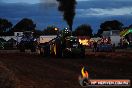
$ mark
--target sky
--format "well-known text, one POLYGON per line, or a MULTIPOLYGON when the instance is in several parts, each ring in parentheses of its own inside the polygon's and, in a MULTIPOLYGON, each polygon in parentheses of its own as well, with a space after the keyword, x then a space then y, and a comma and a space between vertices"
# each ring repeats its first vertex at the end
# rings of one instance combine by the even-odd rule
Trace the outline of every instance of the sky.
POLYGON ((42 2, 47 3, 56 3, 56 0, 3 0, 3 2, 10 3, 27 3, 31 4, 42 3, 42 2))
MULTIPOLYGON (((18 0, 2 0, 3 2, 10 3, 28 3, 32 4, 39 3, 44 1, 45 2, 57 2, 54 0, 20 0, 22 1, 18 0)), ((79 1, 90 1, 88 0, 76 0, 79 1)))
MULTIPOLYGON (((0 18, 6 18, 10 20, 14 25, 18 22, 23 18, 31 18, 37 24, 37 28, 41 30, 50 25, 55 25, 61 28, 66 27, 67 27, 67 25, 65 21, 63 20, 62 13, 60 13, 57 9, 57 4, 56 0, 16 0, 0 0, 0 18)), ((118 20, 124 24, 124 26, 128 26, 128 25, 132 24, 132 0, 77 0, 76 16, 75 17, 73 27, 74 29, 78 26, 82 24, 87 24, 91 25, 94 32, 98 32, 96 31, 100 28, 100 24, 108 20, 118 20)))

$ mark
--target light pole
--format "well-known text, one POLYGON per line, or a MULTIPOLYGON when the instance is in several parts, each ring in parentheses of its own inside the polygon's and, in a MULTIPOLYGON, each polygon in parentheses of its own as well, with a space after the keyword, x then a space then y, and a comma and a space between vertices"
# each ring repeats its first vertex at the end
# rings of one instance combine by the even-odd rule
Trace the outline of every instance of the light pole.
POLYGON ((54 30, 57 32, 57 36, 59 36, 59 29, 55 27, 54 30))

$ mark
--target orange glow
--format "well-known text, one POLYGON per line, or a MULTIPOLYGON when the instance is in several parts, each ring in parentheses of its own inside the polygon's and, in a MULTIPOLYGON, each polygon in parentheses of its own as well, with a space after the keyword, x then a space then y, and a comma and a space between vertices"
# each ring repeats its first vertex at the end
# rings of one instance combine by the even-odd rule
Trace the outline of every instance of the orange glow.
POLYGON ((59 29, 57 28, 53 29, 56 31, 59 29))
POLYGON ((84 71, 84 66, 81 71, 83 79, 84 78, 88 78, 89 75, 87 71, 84 71))
POLYGON ((79 42, 80 44, 88 46, 89 44, 89 40, 87 39, 82 39, 84 40, 79 39, 79 42))

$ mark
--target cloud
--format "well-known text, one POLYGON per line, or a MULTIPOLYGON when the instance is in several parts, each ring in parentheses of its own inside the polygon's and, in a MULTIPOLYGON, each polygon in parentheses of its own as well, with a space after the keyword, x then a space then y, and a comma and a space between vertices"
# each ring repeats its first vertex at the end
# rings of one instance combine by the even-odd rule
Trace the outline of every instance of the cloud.
MULTIPOLYGON (((84 23, 85 24, 90 24, 95 31, 99 28, 100 23, 101 23, 107 20, 118 20, 122 22, 126 25, 128 25, 132 23, 131 16, 132 18, 132 0, 129 3, 129 0, 120 2, 120 0, 89 0, 85 2, 85 1, 80 0, 77 5, 77 13, 74 22, 73 28, 75 28, 79 25, 84 23), (114 2, 117 1, 119 2, 114 2)), ((65 22, 64 20, 63 22, 62 14, 57 10, 57 6, 55 5, 54 4, 56 0, 43 0, 44 1, 41 3, 36 4, 32 4, 10 3, 1 3, 1 0, 0 1, 0 17, 2 18, 6 18, 13 22, 13 24, 15 24, 25 17, 33 19, 33 20, 37 25, 38 29, 43 29, 43 28, 53 24, 58 26, 58 27, 62 28, 67 26, 65 22), (43 2, 46 3, 47 4, 43 4, 43 2)), ((38 1, 42 1, 42 0, 36 0, 38 1)), ((5 1, 7 0, 2 0, 5 1)), ((28 1, 30 0, 26 0, 28 1)))
POLYGON ((91 1, 89 0, 76 0, 79 1, 91 1))
POLYGON ((32 4, 39 3, 39 0, 1 0, 2 2, 7 3, 27 3, 32 4))
POLYGON ((41 2, 48 3, 57 3, 57 1, 55 0, 40 0, 41 2))
POLYGON ((54 2, 54 4, 58 2, 55 0, 0 0, 0 2, 9 3, 24 3, 33 4, 40 3, 53 4, 54 2))
POLYGON ((132 7, 122 7, 120 8, 108 8, 104 9, 100 8, 96 8, 82 9, 78 9, 77 12, 79 17, 83 17, 96 16, 115 16, 128 15, 132 15, 132 7))

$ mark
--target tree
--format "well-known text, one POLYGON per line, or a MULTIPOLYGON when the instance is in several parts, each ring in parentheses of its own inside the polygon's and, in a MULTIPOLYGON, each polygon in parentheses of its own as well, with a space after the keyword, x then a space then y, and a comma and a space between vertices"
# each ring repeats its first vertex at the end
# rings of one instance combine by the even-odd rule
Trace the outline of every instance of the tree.
POLYGON ((75 30, 74 34, 77 36, 90 36, 91 38, 92 34, 92 30, 91 26, 90 26, 86 24, 81 24, 83 25, 78 26, 75 30))
POLYGON ((113 20, 111 21, 106 21, 103 23, 101 23, 100 28, 98 31, 97 35, 100 36, 101 36, 101 35, 103 32, 104 31, 117 30, 122 30, 123 26, 123 24, 117 20, 113 20))
POLYGON ((34 37, 38 37, 44 34, 42 30, 35 30, 34 35, 34 37))
POLYGON ((60 30, 56 27, 52 26, 48 26, 47 28, 43 30, 44 35, 57 35, 59 31, 60 30))
POLYGON ((36 24, 34 24, 34 23, 31 19, 25 18, 23 19, 14 26, 13 30, 16 31, 34 31, 36 26, 36 24))
POLYGON ((13 24, 9 21, 6 19, 4 19, 0 18, 0 34, 2 35, 11 30, 13 24))
POLYGON ((100 25, 100 27, 103 31, 116 30, 121 30, 123 26, 123 24, 122 23, 116 20, 112 20, 114 21, 106 21, 100 25))
POLYGON ((100 37, 102 36, 103 30, 101 29, 99 29, 97 33, 97 36, 100 37))
POLYGON ((128 28, 132 28, 132 24, 130 25, 129 26, 128 28))

